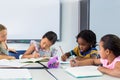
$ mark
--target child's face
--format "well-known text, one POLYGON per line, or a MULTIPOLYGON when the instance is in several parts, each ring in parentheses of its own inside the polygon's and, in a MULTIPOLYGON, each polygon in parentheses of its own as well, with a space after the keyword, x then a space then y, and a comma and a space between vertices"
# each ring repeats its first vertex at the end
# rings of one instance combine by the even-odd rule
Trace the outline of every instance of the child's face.
POLYGON ((100 56, 102 59, 106 59, 107 58, 108 50, 108 49, 105 50, 103 46, 104 43, 101 41, 100 40, 99 47, 99 52, 100 56))
POLYGON ((77 39, 79 47, 82 52, 83 52, 87 51, 90 47, 91 45, 83 39, 82 38, 78 38, 78 41, 77 39))
POLYGON ((40 43, 41 49, 45 49, 46 50, 50 48, 51 45, 52 47, 52 43, 46 38, 42 38, 40 43))
POLYGON ((7 30, 4 30, 0 31, 0 42, 6 41, 7 39, 7 30))

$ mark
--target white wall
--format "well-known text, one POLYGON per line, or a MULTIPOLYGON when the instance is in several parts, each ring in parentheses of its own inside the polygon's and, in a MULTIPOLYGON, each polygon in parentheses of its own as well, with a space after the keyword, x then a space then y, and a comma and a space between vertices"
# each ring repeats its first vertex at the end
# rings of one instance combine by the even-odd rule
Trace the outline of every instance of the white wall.
MULTIPOLYGON (((118 34, 116 35, 120 36, 120 30, 119 32, 120 22, 120 8, 119 10, 120 6, 120 0, 91 0, 90 3, 90 29, 91 29, 96 33, 98 41, 99 41, 100 37, 108 33, 118 34)), ((76 46, 76 41, 75 37, 78 33, 78 0, 61 0, 62 6, 62 18, 61 22, 62 20, 61 29, 61 38, 62 40, 58 42, 54 45, 55 47, 62 46, 62 47, 64 51, 65 52, 70 50, 76 46)), ((9 47, 12 47, 18 50, 23 49, 27 49, 29 45, 30 44, 8 44, 9 47)))
MULTIPOLYGON (((76 42, 76 38, 75 38, 78 33, 78 1, 80 0, 61 0, 62 8, 62 13, 61 20, 62 18, 61 22, 62 20, 61 24, 62 22, 61 27, 61 41, 58 42, 54 45, 52 46, 56 47, 61 46, 64 52, 68 51, 72 49, 77 45, 76 42)), ((29 46, 29 44, 17 44, 11 43, 13 44, 8 44, 9 47, 12 47, 18 50, 25 49, 27 49, 29 46)))
POLYGON ((98 42, 99 40, 103 35, 108 34, 115 34, 119 36, 120 38, 120 0, 91 0, 90 3, 90 29, 91 29, 96 33, 98 41, 97 39, 98 42))

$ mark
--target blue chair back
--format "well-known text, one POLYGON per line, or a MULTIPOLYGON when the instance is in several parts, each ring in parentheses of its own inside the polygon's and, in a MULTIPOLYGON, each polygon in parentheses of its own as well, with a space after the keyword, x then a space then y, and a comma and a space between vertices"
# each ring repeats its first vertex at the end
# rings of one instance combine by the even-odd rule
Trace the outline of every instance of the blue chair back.
POLYGON ((13 56, 17 59, 19 59, 19 57, 20 55, 25 53, 26 50, 17 50, 17 53, 11 52, 9 52, 9 56, 13 56))

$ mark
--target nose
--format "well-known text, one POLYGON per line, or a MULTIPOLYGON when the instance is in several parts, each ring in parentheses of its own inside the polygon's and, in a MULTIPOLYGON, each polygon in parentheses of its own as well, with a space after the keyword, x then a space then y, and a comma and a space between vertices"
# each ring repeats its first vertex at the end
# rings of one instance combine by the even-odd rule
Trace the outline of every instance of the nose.
POLYGON ((42 47, 44 50, 46 47, 45 43, 42 47))
POLYGON ((84 48, 81 46, 78 47, 82 50, 84 48))

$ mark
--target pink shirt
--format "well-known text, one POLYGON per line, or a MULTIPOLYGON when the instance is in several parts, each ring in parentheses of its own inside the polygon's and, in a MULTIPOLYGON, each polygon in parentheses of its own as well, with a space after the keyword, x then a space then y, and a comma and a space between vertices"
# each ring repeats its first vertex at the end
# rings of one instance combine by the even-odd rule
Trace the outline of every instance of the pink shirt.
POLYGON ((103 65, 103 67, 110 68, 108 69, 113 69, 115 67, 115 63, 118 61, 120 61, 120 56, 119 56, 115 58, 112 63, 108 65, 107 62, 108 64, 108 60, 106 59, 100 59, 100 60, 103 65))

